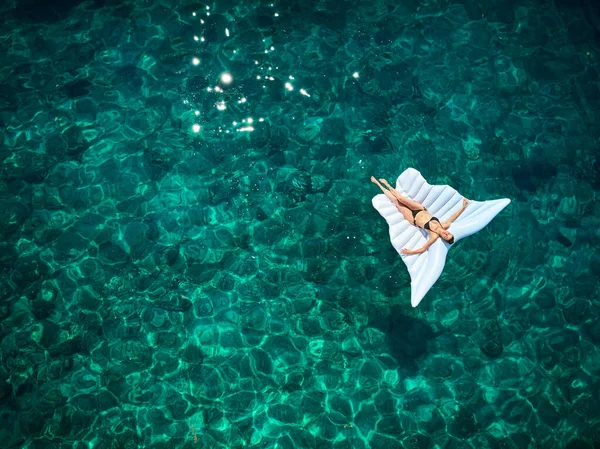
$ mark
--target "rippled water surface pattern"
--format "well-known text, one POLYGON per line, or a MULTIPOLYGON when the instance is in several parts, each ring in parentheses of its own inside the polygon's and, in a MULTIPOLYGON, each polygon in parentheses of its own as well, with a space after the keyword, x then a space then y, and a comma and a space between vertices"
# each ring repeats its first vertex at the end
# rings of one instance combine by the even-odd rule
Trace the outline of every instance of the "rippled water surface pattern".
POLYGON ((600 190, 600 5, 592 0, 301 0, 190 2, 171 0, 6 0, 0 8, 0 446, 10 449, 254 448, 259 449, 596 449, 600 447, 600 206, 597 200, 600 190), (513 202, 484 229, 451 247, 443 274, 418 307, 410 307, 410 275, 389 240, 388 226, 370 202, 379 191, 370 175, 394 181, 408 167, 416 167, 431 184, 448 184, 472 200, 510 198, 513 202))

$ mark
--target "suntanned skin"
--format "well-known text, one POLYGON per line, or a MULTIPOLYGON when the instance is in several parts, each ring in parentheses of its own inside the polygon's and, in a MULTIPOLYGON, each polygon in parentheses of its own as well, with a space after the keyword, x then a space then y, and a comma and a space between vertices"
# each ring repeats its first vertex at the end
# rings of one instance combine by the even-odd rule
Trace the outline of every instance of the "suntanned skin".
POLYGON ((429 236, 427 243, 421 248, 414 250, 410 250, 405 248, 401 250, 402 254, 410 255, 423 253, 440 237, 446 241, 450 240, 453 236, 448 230, 452 222, 458 218, 466 208, 469 201, 465 197, 462 207, 446 221, 440 224, 436 221, 430 221, 432 216, 423 205, 417 202, 403 196, 384 179, 377 180, 373 175, 371 179, 395 205, 409 223, 413 224, 413 217, 412 210, 422 210, 415 216, 416 225, 427 232, 429 236), (424 225, 429 222, 430 230, 424 229, 424 225))

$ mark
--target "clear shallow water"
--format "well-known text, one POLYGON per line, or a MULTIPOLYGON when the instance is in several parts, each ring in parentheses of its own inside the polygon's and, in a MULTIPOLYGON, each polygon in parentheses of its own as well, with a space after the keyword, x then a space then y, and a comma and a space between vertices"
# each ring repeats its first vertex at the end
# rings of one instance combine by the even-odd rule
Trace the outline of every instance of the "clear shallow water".
POLYGON ((141 1, 44 2, 14 0, 1 7, 0 145, 0 317, 0 437, 7 448, 178 448, 182 447, 331 448, 594 448, 600 445, 598 282, 600 263, 598 224, 599 37, 600 14, 593 2, 374 2, 221 2, 214 4, 141 1), (509 197, 514 202, 484 230, 453 247, 442 277, 417 309, 411 309, 408 273, 388 240, 387 226, 369 203, 378 190, 368 180, 372 174, 392 180, 409 165, 418 168, 430 183, 448 183, 473 200, 509 197), (220 83, 223 72, 233 75, 231 84, 220 83))

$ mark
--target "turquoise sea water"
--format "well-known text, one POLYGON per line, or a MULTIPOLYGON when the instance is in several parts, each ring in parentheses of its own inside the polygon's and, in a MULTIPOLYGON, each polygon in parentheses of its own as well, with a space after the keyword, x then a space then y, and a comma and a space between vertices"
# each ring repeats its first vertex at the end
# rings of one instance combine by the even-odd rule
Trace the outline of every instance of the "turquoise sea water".
POLYGON ((459 448, 596 449, 600 447, 599 194, 600 83, 600 8, 591 0, 519 1, 373 0, 176 2, 171 0, 9 1, 0 6, 0 443, 2 448, 289 448, 408 449, 459 448), (416 167, 431 184, 449 184, 472 200, 511 198, 512 203, 483 230, 452 247, 443 275, 416 310, 410 306, 410 275, 389 240, 388 226, 370 203, 378 189, 368 180, 372 174, 393 181, 407 167, 416 167))

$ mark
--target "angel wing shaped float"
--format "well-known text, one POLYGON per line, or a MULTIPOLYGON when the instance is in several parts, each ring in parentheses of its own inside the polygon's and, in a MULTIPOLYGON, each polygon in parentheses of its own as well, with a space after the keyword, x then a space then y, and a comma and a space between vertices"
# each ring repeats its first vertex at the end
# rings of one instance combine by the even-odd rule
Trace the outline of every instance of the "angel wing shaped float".
MULTIPOLYGON (((408 269, 411 279, 411 305, 416 307, 439 278, 443 270, 450 245, 440 238, 423 253, 415 255, 404 255, 400 252, 402 248, 417 249, 423 246, 428 240, 427 233, 406 220, 393 203, 383 193, 373 197, 372 204, 386 220, 389 226, 390 238, 393 246, 401 256, 408 269)), ((432 216, 436 216, 443 222, 456 212, 462 205, 463 196, 449 185, 429 185, 417 169, 408 168, 397 179, 396 188, 401 194, 424 205, 432 216)), ((470 201, 466 209, 452 224, 448 230, 454 235, 456 242, 482 229, 510 203, 511 199, 499 199, 488 201, 470 201)))

